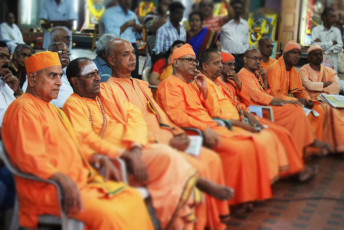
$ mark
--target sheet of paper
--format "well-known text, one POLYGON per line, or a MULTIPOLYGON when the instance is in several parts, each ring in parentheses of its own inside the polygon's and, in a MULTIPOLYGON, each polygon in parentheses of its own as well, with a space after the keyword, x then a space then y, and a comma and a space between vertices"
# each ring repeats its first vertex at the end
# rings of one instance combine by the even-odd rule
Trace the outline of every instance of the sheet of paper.
POLYGON ((188 153, 195 156, 199 156, 200 154, 201 149, 203 140, 204 139, 200 136, 190 136, 189 135, 190 141, 191 139, 190 144, 186 151, 188 153))

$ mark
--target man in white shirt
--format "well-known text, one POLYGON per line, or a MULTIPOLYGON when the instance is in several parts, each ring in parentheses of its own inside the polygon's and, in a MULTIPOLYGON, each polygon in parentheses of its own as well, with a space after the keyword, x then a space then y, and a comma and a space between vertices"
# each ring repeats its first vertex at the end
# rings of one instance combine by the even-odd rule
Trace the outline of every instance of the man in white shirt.
POLYGON ((57 52, 59 56, 59 58, 61 62, 63 74, 61 79, 62 83, 62 84, 59 91, 58 98, 51 101, 51 103, 55 105, 61 109, 69 97, 74 91, 69 82, 66 75, 66 68, 67 66, 70 62, 70 53, 66 44, 62 42, 54 42, 49 45, 48 50, 53 52, 57 52))
MULTIPOLYGON (((53 27, 60 26, 64 26, 71 30, 75 20, 78 20, 78 16, 74 8, 74 0, 44 0, 40 13, 40 18, 42 21, 41 26, 45 29, 44 33, 43 48, 47 49, 50 43, 50 32, 53 27)), ((71 31, 69 31, 69 36, 72 37, 71 31)), ((72 48, 70 44, 69 49, 72 48)))
POLYGON ((320 45, 324 52, 324 59, 322 64, 335 70, 338 71, 338 55, 342 50, 343 46, 342 37, 339 29, 333 26, 336 20, 336 14, 334 8, 326 7, 323 12, 321 16, 323 23, 322 25, 314 27, 312 31, 312 36, 313 42, 320 45))
POLYGON ((243 12, 244 8, 244 3, 240 0, 232 0, 230 3, 234 11, 234 19, 231 20, 224 25, 221 30, 221 41, 222 51, 233 54, 236 60, 236 67, 234 71, 239 72, 241 68, 245 65, 243 59, 245 51, 249 49, 249 31, 248 22, 240 17, 243 12))
POLYGON ((10 51, 11 54, 13 54, 15 47, 16 49, 17 44, 24 44, 23 37, 21 32, 19 28, 15 23, 15 15, 11 12, 10 11, 7 15, 6 21, 0 24, 0 40, 6 42, 7 46, 10 51))

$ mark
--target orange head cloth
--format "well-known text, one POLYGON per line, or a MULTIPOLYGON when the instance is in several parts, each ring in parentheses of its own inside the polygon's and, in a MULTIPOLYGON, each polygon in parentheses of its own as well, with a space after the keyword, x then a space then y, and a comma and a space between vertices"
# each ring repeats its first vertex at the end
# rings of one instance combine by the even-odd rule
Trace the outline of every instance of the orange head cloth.
POLYGON ((171 60, 172 64, 174 61, 175 60, 187 55, 191 55, 196 56, 194 51, 191 45, 187 43, 182 46, 174 50, 172 56, 171 60))
POLYGON ((291 50, 296 49, 301 50, 301 46, 299 44, 292 40, 293 41, 289 41, 286 45, 284 50, 284 54, 285 53, 291 50))
POLYGON ((223 63, 225 63, 231 60, 235 60, 235 58, 232 54, 224 52, 221 52, 222 60, 223 63))
POLYGON ((27 58, 25 61, 26 72, 29 73, 36 72, 39 70, 54 66, 61 66, 61 63, 58 54, 55 52, 48 51, 44 51, 33 55, 32 56, 27 58))
POLYGON ((307 51, 307 55, 308 54, 313 51, 316 50, 322 50, 321 46, 317 44, 312 44, 314 45, 311 45, 307 51))

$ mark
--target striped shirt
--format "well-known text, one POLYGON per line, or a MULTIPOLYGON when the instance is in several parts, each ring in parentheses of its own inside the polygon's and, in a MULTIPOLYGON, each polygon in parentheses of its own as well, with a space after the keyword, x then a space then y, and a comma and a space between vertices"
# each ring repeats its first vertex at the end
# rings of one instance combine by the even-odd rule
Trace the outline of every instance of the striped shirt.
POLYGON ((166 52, 173 43, 174 41, 179 40, 186 41, 186 32, 185 28, 181 25, 180 26, 180 34, 176 29, 173 25, 172 25, 170 21, 166 23, 158 29, 156 38, 156 42, 154 50, 156 54, 158 54, 162 52, 166 52))

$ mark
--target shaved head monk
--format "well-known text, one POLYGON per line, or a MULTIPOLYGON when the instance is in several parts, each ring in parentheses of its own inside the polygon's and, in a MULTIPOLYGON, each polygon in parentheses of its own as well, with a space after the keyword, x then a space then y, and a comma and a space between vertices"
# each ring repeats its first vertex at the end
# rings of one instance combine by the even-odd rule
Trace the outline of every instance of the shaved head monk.
POLYGON ((312 125, 312 129, 317 139, 324 141, 329 144, 322 143, 320 147, 327 151, 333 151, 332 146, 330 146, 326 136, 324 134, 323 129, 325 121, 326 111, 325 112, 319 102, 311 100, 310 96, 302 85, 302 82, 299 73, 295 67, 298 63, 300 59, 301 55, 301 46, 297 43, 293 41, 289 41, 286 45, 284 51, 283 56, 271 65, 268 70, 268 82, 270 89, 270 95, 276 97, 285 101, 294 102, 294 103, 298 102, 305 106, 305 107, 309 109, 313 109, 319 113, 317 115, 312 112, 307 116, 310 121, 312 125))
MULTIPOLYGON (((194 210, 192 207, 194 198, 188 199, 198 178, 197 170, 185 161, 183 157, 168 146, 161 144, 149 144, 147 126, 139 109, 127 101, 121 91, 107 83, 101 85, 96 64, 87 58, 78 58, 70 63, 67 69, 67 76, 73 87, 75 92, 67 101, 63 109, 66 113, 75 129, 80 142, 92 149, 92 153, 96 152, 103 157, 115 158, 120 157, 126 161, 133 178, 133 183, 146 186, 152 198, 152 202, 163 229, 183 229, 194 222, 188 223, 186 216, 192 214, 194 210), (168 193, 168 199, 165 198, 168 193)), ((86 157, 91 160, 98 155, 92 154, 86 157)))
MULTIPOLYGON (((323 60, 323 51, 320 45, 314 44, 307 50, 309 63, 301 67, 300 72, 302 83, 312 100, 318 100, 325 101, 319 94, 329 94, 338 95, 340 90, 340 85, 338 76, 336 71, 332 69, 321 64, 323 60)), ((326 117, 324 122, 323 131, 327 141, 334 146, 336 152, 344 152, 344 109, 336 109, 332 107, 325 102, 321 103, 323 108, 326 112, 326 117)))
POLYGON ((192 127, 200 129, 204 135, 206 145, 214 149, 221 157, 224 169, 226 184, 236 189, 236 197, 228 203, 233 204, 240 204, 258 200, 269 199, 272 195, 271 185, 272 179, 269 170, 265 170, 269 165, 269 160, 266 154, 264 154, 265 148, 253 141, 251 137, 243 136, 218 125, 217 122, 213 121, 206 108, 202 105, 202 101, 207 99, 208 90, 206 77, 196 69, 198 62, 192 48, 188 43, 175 50, 172 56, 173 70, 173 75, 162 82, 159 86, 157 93, 157 101, 165 111, 171 120, 180 127, 192 127), (200 90, 199 91, 201 95, 198 94, 191 82, 195 81, 200 90))
POLYGON ((258 48, 261 54, 261 57, 262 59, 260 63, 263 68, 267 70, 272 63, 276 61, 276 59, 271 58, 271 56, 273 52, 273 43, 271 39, 267 37, 264 37, 260 39, 258 43, 258 48))
MULTIPOLYGON (((101 230, 106 229, 153 229, 149 215, 139 192, 119 182, 109 181, 98 174, 87 162, 85 155, 89 151, 78 144, 78 140, 70 123, 63 111, 49 102, 57 97, 61 83, 62 69, 58 54, 46 51, 34 55, 26 59, 25 64, 29 82, 27 91, 10 105, 4 118, 2 133, 4 143, 15 166, 24 173, 31 174, 43 179, 49 179, 55 181, 61 186, 64 199, 64 204, 63 208, 70 217, 84 222, 87 229, 101 230), (133 221, 133 213, 135 213, 135 221, 133 221)), ((48 214, 60 216, 60 201, 56 190, 53 186, 45 183, 16 177, 17 187, 20 203, 20 226, 35 229, 37 225, 39 215, 48 214)), ((105 166, 108 162, 105 158, 105 161, 98 161, 100 166, 105 166)), ((115 173, 114 169, 107 168, 106 172, 111 174, 115 173)))
POLYGON ((107 50, 110 65, 112 66, 112 76, 109 81, 125 94, 126 98, 140 109, 148 127, 150 139, 150 142, 155 142, 167 144, 180 152, 188 161, 191 164, 198 169, 201 177, 198 181, 197 186, 208 194, 206 197, 206 203, 197 208, 197 216, 199 220, 196 224, 196 229, 203 229, 206 227, 213 229, 225 229, 226 227, 223 223, 229 216, 229 212, 227 200, 233 196, 231 189, 224 185, 224 176, 220 157, 214 152, 206 148, 202 148, 199 156, 195 157, 184 152, 189 144, 190 140, 183 130, 174 124, 172 122, 154 99, 151 91, 148 86, 147 82, 132 78, 130 73, 133 71, 131 66, 125 64, 130 60, 134 61, 135 57, 134 55, 124 58, 126 53, 132 53, 133 49, 132 45, 128 41, 118 38, 111 41, 108 46, 107 50))

